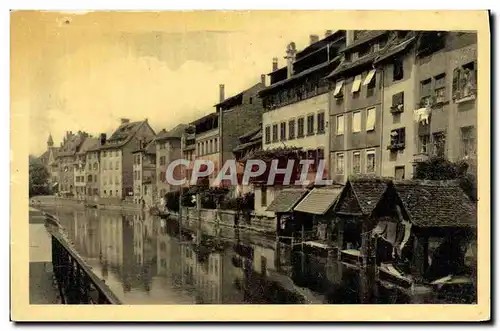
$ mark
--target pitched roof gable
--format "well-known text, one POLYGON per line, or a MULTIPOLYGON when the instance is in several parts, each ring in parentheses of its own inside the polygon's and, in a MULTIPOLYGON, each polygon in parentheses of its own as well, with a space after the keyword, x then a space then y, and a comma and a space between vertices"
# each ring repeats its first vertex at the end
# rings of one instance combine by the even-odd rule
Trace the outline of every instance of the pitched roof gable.
POLYGON ((338 204, 336 208, 337 211, 349 213, 361 213, 365 215, 370 215, 377 205, 382 197, 391 181, 390 179, 378 177, 364 176, 349 178, 340 195, 338 204))
POLYGON ((139 121, 130 123, 125 123, 120 125, 106 142, 100 149, 120 148, 127 144, 145 124, 149 126, 147 119, 143 121, 139 121))

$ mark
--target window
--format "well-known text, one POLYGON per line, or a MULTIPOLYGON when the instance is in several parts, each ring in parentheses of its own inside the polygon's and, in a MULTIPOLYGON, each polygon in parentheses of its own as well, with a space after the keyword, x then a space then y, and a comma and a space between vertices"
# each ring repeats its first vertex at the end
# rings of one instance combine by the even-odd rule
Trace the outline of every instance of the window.
POLYGON ((249 104, 252 104, 253 100, 253 99, 251 96, 249 99, 249 104))
POLYGON ((263 207, 267 206, 267 187, 263 186, 262 188, 261 186, 261 206, 263 207))
POLYGON ((119 196, 118 191, 117 189, 115 192, 115 193, 117 197, 119 196))
POLYGON ((88 177, 87 180, 88 182, 92 182, 92 177, 94 176, 91 175, 86 176, 88 177))
POLYGON ((428 134, 422 134, 424 135, 419 135, 419 143, 418 145, 419 153, 423 154, 427 154, 428 152, 430 137, 428 134))
POLYGON ((218 139, 219 138, 214 138, 214 143, 215 147, 214 148, 216 153, 219 152, 218 139))
POLYGON ((298 121, 298 130, 297 137, 300 138, 304 137, 304 118, 299 118, 298 121))
POLYGON ((475 96, 476 92, 477 71, 477 67, 476 62, 471 62, 455 69, 453 75, 453 85, 452 83, 453 98, 457 102, 467 101, 463 99, 470 99, 475 96))
POLYGON ((360 132, 361 130, 361 112, 359 111, 357 111, 352 113, 352 132, 355 133, 360 132))
POLYGON ((474 128, 473 126, 470 126, 466 127, 462 127, 461 130, 462 155, 462 156, 467 157, 474 156, 476 147, 475 136, 474 128))
POLYGON ((109 184, 113 185, 113 178, 114 177, 110 176, 110 180, 109 184))
POLYGON ((443 132, 438 132, 433 134, 434 155, 436 156, 443 157, 445 156, 445 147, 446 143, 445 136, 443 132))
POLYGON ((431 79, 428 79, 421 81, 420 86, 421 84, 421 88, 420 95, 422 97, 426 97, 431 95, 431 79))
POLYGON ((94 175, 94 182, 98 183, 97 182, 97 175, 94 175))
POLYGON ((262 256, 261 257, 261 274, 264 275, 267 273, 267 261, 266 257, 262 256))
POLYGON ((403 61, 401 58, 398 58, 394 60, 393 69, 393 81, 397 81, 403 79, 404 76, 403 61))
POLYGON ((358 151, 356 151, 352 153, 352 172, 355 174, 359 174, 361 169, 360 164, 360 152, 358 151))
POLYGON ((366 153, 366 173, 374 173, 375 171, 375 167, 376 157, 375 150, 367 150, 366 153))
POLYGON ((367 96, 372 96, 373 94, 374 89, 376 85, 376 71, 377 70, 373 69, 369 71, 364 81, 363 82, 363 86, 367 86, 367 96))
POLYGON ((371 52, 371 45, 367 44, 368 45, 364 46, 358 50, 358 56, 359 58, 363 57, 367 55, 371 52))
POLYGON ((115 182, 116 184, 120 184, 120 177, 118 176, 115 177, 115 182))
POLYGON ((314 133, 314 115, 308 115, 307 118, 307 135, 313 135, 314 133))
POLYGON ((272 129, 272 138, 273 142, 277 142, 278 140, 278 126, 277 124, 273 124, 272 129))
POLYGON ((336 173, 339 174, 343 174, 344 172, 344 153, 337 153, 336 156, 336 173))
MULTIPOLYGON (((119 168, 119 163, 120 162, 116 161, 115 168, 117 171, 119 168)), ((139 165, 140 163, 140 155, 139 157, 139 165)))
POLYGON ((405 166, 396 166, 395 169, 395 179, 398 180, 404 180, 405 178, 405 166))
POLYGON ((400 149, 404 149, 405 145, 405 128, 398 128, 400 129, 391 130, 391 143, 390 148, 391 150, 400 149))
POLYGON ((291 140, 295 139, 295 119, 291 120, 289 120, 288 125, 289 140, 291 140))
POLYGON ((161 156, 160 159, 160 165, 165 165, 166 163, 166 156, 161 156))
POLYGON ((366 127, 366 131, 371 131, 375 130, 376 112, 376 108, 369 108, 368 110, 367 108, 366 127))
POLYGON ((446 76, 444 73, 435 77, 434 91, 435 101, 437 103, 441 103, 445 102, 445 98, 446 88, 445 89, 446 83, 446 76))
POLYGON ((325 113, 323 112, 321 112, 317 114, 317 130, 318 134, 321 134, 325 132, 325 113))
POLYGON ((268 144, 271 142, 271 128, 270 126, 266 126, 265 129, 265 143, 268 144))
POLYGON ((280 122, 280 140, 282 141, 286 140, 286 122, 282 122, 281 124, 280 122))
POLYGON ((344 133, 344 116, 342 115, 338 115, 336 118, 336 134, 339 135, 343 135, 344 133))
POLYGON ((399 113, 404 111, 404 92, 400 92, 393 95, 392 98, 391 113, 399 113))
POLYGON ((106 157, 107 156, 107 152, 105 150, 103 153, 103 157, 106 157))
POLYGON ((357 93, 359 93, 361 85, 362 77, 361 75, 356 75, 353 83, 351 92, 354 94, 357 93))

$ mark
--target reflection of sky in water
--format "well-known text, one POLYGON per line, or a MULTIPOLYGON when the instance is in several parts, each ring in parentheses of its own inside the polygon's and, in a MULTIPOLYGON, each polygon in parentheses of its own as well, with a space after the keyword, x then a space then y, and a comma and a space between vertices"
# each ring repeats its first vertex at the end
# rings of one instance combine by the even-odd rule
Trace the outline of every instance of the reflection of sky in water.
POLYGON ((77 211, 68 209, 55 211, 45 208, 47 212, 55 214, 59 218, 78 250, 95 272, 125 304, 191 304, 272 303, 276 304, 293 303, 333 303, 337 304, 378 303, 407 303, 411 299, 397 292, 384 289, 369 283, 359 271, 350 269, 331 258, 315 256, 298 252, 292 253, 287 245, 277 245, 273 239, 266 239, 259 235, 235 232, 233 228, 222 228, 217 232, 210 223, 204 223, 201 231, 193 221, 186 225, 192 230, 179 236, 179 226, 173 222, 166 222, 148 215, 91 209, 77 211), (201 245, 194 245, 196 241, 201 245))

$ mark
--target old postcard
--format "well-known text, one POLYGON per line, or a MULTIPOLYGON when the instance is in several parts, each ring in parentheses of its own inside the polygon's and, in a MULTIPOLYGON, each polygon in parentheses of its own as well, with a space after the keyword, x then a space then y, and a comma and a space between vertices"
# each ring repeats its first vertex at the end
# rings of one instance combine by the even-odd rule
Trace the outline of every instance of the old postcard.
POLYGON ((488 13, 484 11, 157 11, 141 12, 95 11, 82 12, 12 11, 11 15, 12 237, 12 319, 19 321, 79 321, 83 320, 154 321, 482 321, 490 319, 490 115, 490 42, 488 13))

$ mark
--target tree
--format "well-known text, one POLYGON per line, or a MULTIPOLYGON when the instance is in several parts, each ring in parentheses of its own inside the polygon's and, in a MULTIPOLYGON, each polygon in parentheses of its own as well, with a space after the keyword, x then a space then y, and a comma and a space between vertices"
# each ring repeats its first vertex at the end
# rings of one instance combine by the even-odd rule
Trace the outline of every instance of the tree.
POLYGON ((37 195, 46 195, 50 194, 49 186, 48 181, 50 176, 48 171, 38 158, 31 156, 29 158, 29 196, 31 197, 37 195))
POLYGON ((414 176, 415 179, 438 180, 458 180, 460 186, 470 199, 475 202, 477 201, 477 190, 476 175, 467 172, 469 165, 464 161, 453 162, 441 157, 433 157, 428 160, 417 164, 414 176))

